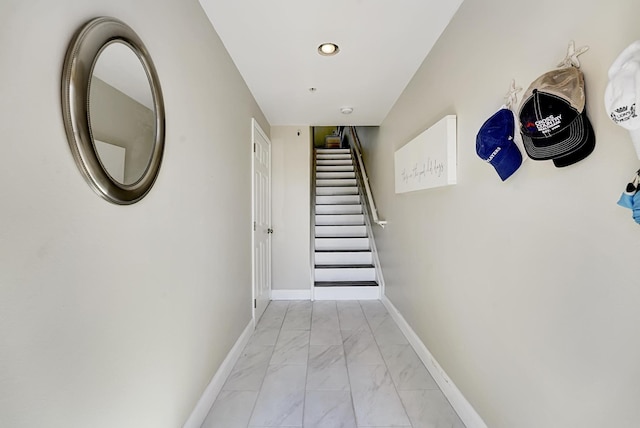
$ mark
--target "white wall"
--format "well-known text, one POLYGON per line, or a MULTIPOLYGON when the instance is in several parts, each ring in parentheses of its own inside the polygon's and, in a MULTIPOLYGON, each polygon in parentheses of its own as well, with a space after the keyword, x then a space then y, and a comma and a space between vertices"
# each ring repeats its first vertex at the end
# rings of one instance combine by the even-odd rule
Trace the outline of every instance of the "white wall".
POLYGON ((632 221, 630 211, 615 205, 620 193, 639 165, 627 133, 610 122, 602 105, 608 67, 624 47, 640 37, 640 3, 636 1, 583 2, 579 0, 551 1, 466 0, 376 134, 367 142, 366 160, 381 217, 389 221, 387 228, 374 231, 383 266, 387 294, 490 428, 637 427, 640 423, 640 340, 640 263, 640 227, 632 221), (564 57, 570 39, 592 48, 580 58, 587 83, 588 111, 597 135, 596 150, 586 160, 561 170, 551 163, 528 160, 505 184, 500 181, 494 169, 475 155, 475 136, 482 123, 500 107, 512 77, 525 89, 533 79, 554 67, 564 57), (394 195, 393 152, 448 113, 458 115, 458 184, 454 186, 400 195, 394 195))
POLYGON ((251 318, 251 168, 251 116, 255 116, 267 133, 269 126, 196 0, 60 0, 55 2, 7 0, 0 3, 0 195, 2 199, 0 219, 0 427, 179 427, 184 423, 214 373, 251 318), (72 35, 88 18, 107 14, 123 20, 138 32, 154 59, 164 93, 166 108, 166 152, 157 182, 146 198, 133 206, 117 206, 104 201, 88 187, 74 163, 65 136, 61 114, 60 87, 63 58, 72 35))
POLYGON ((274 231, 272 243, 273 290, 310 290, 311 285, 310 232, 310 191, 311 135, 309 126, 273 126, 271 130, 272 152, 272 222, 274 231))

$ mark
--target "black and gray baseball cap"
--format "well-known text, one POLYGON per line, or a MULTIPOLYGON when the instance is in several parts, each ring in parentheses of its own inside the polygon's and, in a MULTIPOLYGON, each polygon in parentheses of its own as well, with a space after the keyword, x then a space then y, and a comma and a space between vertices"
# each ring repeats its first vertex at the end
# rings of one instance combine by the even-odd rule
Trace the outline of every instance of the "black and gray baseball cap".
POLYGON ((544 74, 531 83, 524 95, 519 114, 521 132, 525 149, 530 158, 536 160, 547 160, 552 159, 556 167, 564 167, 575 163, 587 157, 593 150, 595 146, 595 134, 586 113, 586 102, 584 80, 584 76, 578 68, 572 66, 551 71, 544 74))

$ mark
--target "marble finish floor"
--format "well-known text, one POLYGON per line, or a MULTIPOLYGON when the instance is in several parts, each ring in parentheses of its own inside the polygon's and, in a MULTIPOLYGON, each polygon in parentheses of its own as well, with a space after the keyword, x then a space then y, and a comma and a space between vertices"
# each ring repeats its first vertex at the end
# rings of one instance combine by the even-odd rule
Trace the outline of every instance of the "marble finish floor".
POLYGON ((462 423, 384 306, 380 301, 272 301, 269 305, 206 418, 201 428, 259 428, 274 427, 335 428, 391 427, 400 428, 465 428, 462 423))

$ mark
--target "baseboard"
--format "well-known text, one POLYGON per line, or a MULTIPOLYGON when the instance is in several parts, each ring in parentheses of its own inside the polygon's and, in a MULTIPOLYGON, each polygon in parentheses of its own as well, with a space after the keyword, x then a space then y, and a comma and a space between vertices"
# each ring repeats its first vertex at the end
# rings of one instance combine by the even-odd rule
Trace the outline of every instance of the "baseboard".
POLYGON ((421 360, 440 388, 467 428, 487 428, 487 426, 475 410, 458 389, 432 355, 425 345, 387 297, 383 296, 381 300, 392 317, 396 322, 421 360))
POLYGON ((352 287, 314 287, 314 300, 376 300, 380 299, 380 287, 374 286, 356 286, 352 287))
POLYGON ((271 300, 311 300, 311 290, 307 290, 301 289, 303 290, 271 290, 271 300))
POLYGON ((232 370, 249 340, 254 330, 254 320, 252 319, 234 345, 205 389, 202 395, 191 414, 183 426, 183 428, 200 428, 213 404, 223 387, 225 382, 232 370))

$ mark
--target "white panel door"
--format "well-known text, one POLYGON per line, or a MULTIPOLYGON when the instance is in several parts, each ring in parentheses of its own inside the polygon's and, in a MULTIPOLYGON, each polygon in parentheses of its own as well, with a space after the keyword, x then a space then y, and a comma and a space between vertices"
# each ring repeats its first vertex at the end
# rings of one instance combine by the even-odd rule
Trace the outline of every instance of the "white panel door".
POLYGON ((271 172, 271 143, 256 121, 252 118, 253 162, 253 272, 254 319, 256 324, 270 301, 271 283, 271 172))

